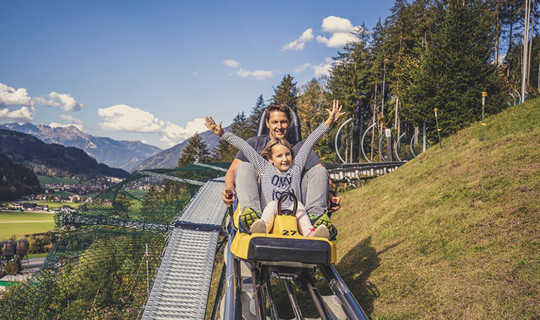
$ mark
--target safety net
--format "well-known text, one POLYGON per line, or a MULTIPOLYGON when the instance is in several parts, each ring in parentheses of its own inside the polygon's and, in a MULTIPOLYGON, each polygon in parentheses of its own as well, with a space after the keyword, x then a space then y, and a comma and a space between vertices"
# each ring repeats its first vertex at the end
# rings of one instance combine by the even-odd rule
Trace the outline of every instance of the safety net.
POLYGON ((229 163, 213 163, 209 164, 196 164, 174 169, 153 169, 137 171, 121 182, 108 189, 76 210, 66 210, 56 216, 55 243, 39 271, 25 281, 10 287, 4 293, 0 293, 0 319, 137 319, 142 313, 144 305, 156 274, 174 222, 202 185, 207 181, 224 175, 224 169, 228 167, 229 163))

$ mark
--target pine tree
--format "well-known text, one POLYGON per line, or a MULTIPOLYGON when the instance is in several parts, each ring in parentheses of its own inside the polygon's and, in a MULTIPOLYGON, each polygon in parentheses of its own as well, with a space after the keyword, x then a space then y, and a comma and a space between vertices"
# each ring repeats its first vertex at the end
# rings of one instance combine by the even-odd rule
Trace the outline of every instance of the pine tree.
POLYGON ((477 0, 448 0, 439 2, 435 10, 436 15, 432 40, 426 52, 422 57, 420 63, 412 79, 413 83, 404 93, 404 99, 409 106, 403 111, 407 119, 419 126, 424 120, 430 128, 435 129, 435 122, 433 108, 439 108, 439 122, 443 135, 448 135, 472 122, 481 118, 481 94, 484 90, 489 93, 486 103, 486 113, 494 113, 500 111, 503 106, 503 95, 502 82, 498 75, 496 66, 490 62, 494 39, 492 31, 493 17, 484 2, 477 0))
POLYGON ((387 64, 390 57, 388 51, 384 38, 385 38, 385 30, 380 19, 373 30, 372 34, 371 49, 373 56, 372 73, 374 77, 375 84, 374 82, 375 89, 374 91, 373 110, 377 117, 380 118, 384 117, 385 103, 389 102, 389 88, 391 85, 387 64))
POLYGON ((218 144, 214 150, 214 156, 212 159, 213 162, 232 162, 238 150, 236 148, 226 141, 222 139, 220 139, 218 144))
POLYGON ((433 0, 416 0, 410 4, 403 0, 397 0, 391 10, 392 14, 385 20, 384 37, 384 45, 389 59, 385 65, 389 80, 389 84, 388 88, 391 99, 385 100, 387 104, 384 109, 385 121, 389 126, 393 123, 398 133, 401 128, 400 114, 403 109, 401 106, 408 107, 402 103, 404 93, 410 85, 416 69, 419 64, 419 57, 424 53, 430 42, 431 29, 433 28, 433 14, 432 12, 433 0))
POLYGON ((319 82, 324 80, 314 78, 306 84, 301 86, 298 101, 297 112, 302 125, 301 127, 302 135, 305 139, 322 121, 324 121, 326 114, 324 106, 327 105, 327 94, 324 89, 322 84, 319 82))
POLYGON ((344 141, 345 147, 345 151, 351 160, 358 158, 359 152, 358 148, 363 131, 369 124, 372 118, 372 109, 370 103, 372 99, 373 93, 374 76, 371 72, 373 60, 373 56, 368 46, 369 42, 369 37, 367 32, 364 27, 360 27, 355 33, 357 40, 349 43, 344 47, 344 52, 340 52, 331 70, 328 83, 328 87, 331 92, 331 99, 338 99, 344 110, 348 115, 354 119, 354 128, 343 134, 348 136, 344 141))
MULTIPOLYGON (((523 34, 519 31, 523 31, 523 25, 525 6, 523 0, 503 0, 500 8, 501 32, 502 37, 507 46, 504 62, 507 77, 513 86, 518 87, 521 80, 519 76, 515 76, 515 74, 521 75, 521 57, 516 62, 511 58, 513 52, 521 49, 515 48, 523 46, 523 34)), ((533 10, 537 16, 538 14, 538 10, 533 10)))
MULTIPOLYGON (((499 31, 502 39, 501 44, 506 45, 506 50, 500 49, 502 52, 506 52, 502 66, 505 70, 505 73, 512 90, 516 90, 521 91, 523 59, 523 46, 525 11, 525 1, 521 0, 498 0, 495 8, 497 15, 497 24, 494 32, 499 31)), ((539 23, 540 13, 539 7, 540 3, 536 1, 531 1, 531 15, 533 18, 532 43, 531 54, 529 60, 530 64, 527 77, 529 85, 526 92, 530 95, 537 95, 539 90, 538 83, 538 75, 539 71, 538 66, 539 61, 538 56, 538 36, 534 37, 537 33, 539 23)))
MULTIPOLYGON (((327 89, 327 83, 328 79, 325 75, 317 79, 315 78, 300 87, 300 93, 298 99, 298 108, 297 112, 302 125, 301 130, 303 138, 306 139, 312 131, 318 127, 326 118, 327 114, 325 110, 331 106, 330 93, 327 89)), ((337 157, 334 148, 334 136, 333 132, 322 136, 316 143, 313 148, 323 162, 337 162, 337 157)))
POLYGON ((259 120, 263 111, 265 107, 265 103, 262 95, 260 95, 257 99, 257 101, 254 107, 252 108, 251 113, 247 120, 247 124, 250 130, 251 134, 251 136, 255 136, 257 133, 259 120))
POLYGON ((207 144, 203 141, 198 133, 195 133, 188 142, 187 146, 183 149, 182 156, 179 158, 177 167, 182 167, 188 164, 194 163, 196 161, 203 162, 212 160, 211 159, 207 144))
POLYGON ((344 52, 340 52, 336 62, 331 70, 328 86, 332 94, 332 98, 339 99, 345 110, 352 115, 356 115, 360 119, 369 105, 370 95, 372 94, 371 85, 372 81, 370 71, 372 63, 372 56, 368 44, 368 34, 363 28, 356 33, 358 40, 348 43, 344 48, 344 52))
POLYGON ((274 87, 274 94, 272 100, 274 103, 285 104, 292 108, 292 109, 296 111, 297 105, 297 91, 296 82, 293 82, 293 78, 290 74, 286 74, 283 78, 281 82, 276 89, 274 87))
MULTIPOLYGON (((235 117, 231 125, 231 131, 236 135, 246 140, 253 135, 247 119, 244 112, 239 112, 235 117)), ((235 156, 238 151, 239 150, 227 142, 220 139, 219 144, 214 150, 214 156, 211 161, 230 162, 233 160, 235 156)))
POLYGON ((231 125, 231 131, 236 135, 244 139, 247 139, 252 136, 252 134, 249 125, 248 120, 244 112, 242 111, 235 116, 231 125))
POLYGON ((113 205, 114 210, 117 215, 123 218, 128 218, 129 207, 130 207, 132 198, 127 196, 125 192, 122 192, 118 194, 114 200, 113 205))

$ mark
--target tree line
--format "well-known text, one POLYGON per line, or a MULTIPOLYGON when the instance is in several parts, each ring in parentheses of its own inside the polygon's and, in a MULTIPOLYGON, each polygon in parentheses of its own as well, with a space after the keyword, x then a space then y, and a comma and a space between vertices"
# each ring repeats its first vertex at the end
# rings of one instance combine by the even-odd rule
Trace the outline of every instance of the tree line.
MULTIPOLYGON (((438 133, 445 137, 482 118, 482 95, 488 95, 485 99, 485 114, 494 114, 515 103, 524 77, 526 84, 528 97, 539 95, 540 61, 538 54, 540 46, 537 35, 538 5, 535 1, 509 0, 396 0, 389 16, 380 20, 371 31, 362 26, 354 30, 355 40, 346 44, 335 56, 328 76, 313 79, 299 86, 290 74, 286 74, 274 90, 274 95, 266 102, 260 94, 249 115, 242 112, 236 115, 230 129, 236 134, 244 138, 255 135, 257 122, 262 109, 271 102, 284 103, 295 109, 301 119, 303 139, 325 118, 324 106, 330 105, 333 99, 338 99, 352 120, 344 132, 341 147, 350 161, 359 161, 361 144, 367 142, 373 151, 376 138, 390 128, 394 138, 406 133, 411 136, 426 127, 428 140, 434 143, 438 133), (529 46, 524 46, 525 8, 530 3, 531 34, 529 46), (529 50, 527 68, 523 70, 523 49, 529 50), (434 113, 434 108, 438 109, 439 133, 434 113), (367 141, 360 141, 369 133, 367 141)), ((178 162, 179 167, 194 161, 232 161, 236 149, 223 141, 215 150, 210 150, 196 133, 189 142, 178 162)), ((324 163, 338 161, 334 148, 334 138, 337 128, 333 128, 330 134, 325 135, 315 147, 324 163)))

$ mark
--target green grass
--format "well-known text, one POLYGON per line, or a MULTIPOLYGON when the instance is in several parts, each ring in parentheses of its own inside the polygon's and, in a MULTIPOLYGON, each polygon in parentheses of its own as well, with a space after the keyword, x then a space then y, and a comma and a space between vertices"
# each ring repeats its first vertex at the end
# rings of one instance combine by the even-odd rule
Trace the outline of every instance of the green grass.
POLYGON ((340 231, 337 243, 339 260, 337 268, 361 304, 373 319, 530 319, 538 317, 540 310, 538 302, 540 283, 538 222, 540 218, 540 101, 536 99, 515 107, 487 119, 484 141, 480 141, 481 125, 475 124, 444 140, 442 150, 437 144, 393 173, 375 179, 365 187, 342 194, 343 208, 332 217, 340 231))
POLYGON ((50 210, 58 208, 62 208, 64 205, 68 205, 72 207, 73 208, 77 208, 82 205, 85 203, 82 203, 58 202, 38 201, 22 201, 25 202, 30 202, 35 203, 38 205, 46 205, 49 207, 49 211, 50 210))
POLYGON ((44 186, 45 184, 72 185, 87 185, 91 183, 83 181, 82 182, 76 179, 69 178, 63 177, 54 177, 38 175, 38 179, 41 185, 44 186))
POLYGON ((18 238, 22 238, 25 234, 42 233, 54 230, 54 214, 50 213, 44 213, 22 212, 17 213, 0 211, 0 240, 6 240, 14 235, 18 238))
MULTIPOLYGON (((31 200, 29 201, 21 201, 19 202, 28 203, 35 203, 38 205, 47 205, 49 208, 49 210, 58 209, 56 208, 61 208, 65 205, 68 205, 75 209, 79 207, 85 203, 71 203, 59 202, 39 201, 35 201, 31 200)), ((9 206, 10 202, 6 203, 3 203, 4 206, 9 206)))

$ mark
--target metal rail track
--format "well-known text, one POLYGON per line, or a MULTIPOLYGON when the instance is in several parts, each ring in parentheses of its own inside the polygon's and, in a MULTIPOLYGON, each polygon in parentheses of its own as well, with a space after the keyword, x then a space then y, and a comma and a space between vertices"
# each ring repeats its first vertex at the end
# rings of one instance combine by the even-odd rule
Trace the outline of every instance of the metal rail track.
POLYGON ((356 180, 361 186, 363 181, 383 175, 392 172, 405 163, 403 160, 398 162, 389 162, 367 163, 359 163, 339 164, 341 163, 325 164, 325 166, 329 173, 330 178, 335 182, 343 182, 353 184, 356 180))
POLYGON ((218 238, 221 231, 221 227, 226 211, 226 207, 221 200, 221 191, 223 187, 223 180, 211 180, 205 184, 194 197, 180 216, 171 234, 169 242, 164 252, 163 258, 143 313, 142 319, 204 319, 218 238))

